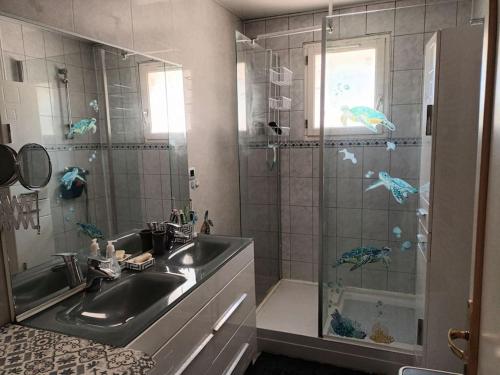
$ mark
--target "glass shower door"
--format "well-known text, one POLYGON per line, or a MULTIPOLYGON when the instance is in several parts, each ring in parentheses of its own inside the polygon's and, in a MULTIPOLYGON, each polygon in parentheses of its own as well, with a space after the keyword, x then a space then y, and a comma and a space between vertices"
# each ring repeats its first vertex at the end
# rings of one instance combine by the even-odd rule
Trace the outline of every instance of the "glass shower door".
POLYGON ((358 22, 366 23, 367 13, 365 8, 360 13, 337 14, 324 18, 322 49, 309 55, 308 77, 315 89, 309 116, 320 129, 321 148, 320 157, 322 165, 320 214, 322 219, 320 262, 320 311, 319 330, 320 336, 357 342, 376 346, 380 344, 411 352, 416 349, 418 326, 415 305, 417 222, 415 212, 418 206, 420 145, 418 116, 403 120, 402 114, 419 107, 421 87, 415 84, 415 97, 408 97, 408 92, 397 87, 401 78, 416 77, 422 73, 421 69, 395 70, 403 68, 400 61, 395 61, 392 52, 394 37, 390 28, 376 33, 355 33, 352 27, 347 31, 341 26, 358 22))

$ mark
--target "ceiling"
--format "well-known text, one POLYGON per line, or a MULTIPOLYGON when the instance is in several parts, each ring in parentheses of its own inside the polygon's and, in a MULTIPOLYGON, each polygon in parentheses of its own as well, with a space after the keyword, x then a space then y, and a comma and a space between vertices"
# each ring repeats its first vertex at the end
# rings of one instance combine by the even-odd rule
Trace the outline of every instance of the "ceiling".
MULTIPOLYGON (((328 8, 329 0, 217 0, 221 5, 242 19, 249 19, 273 16, 307 11, 328 8)), ((335 0, 335 6, 353 1, 335 0)))

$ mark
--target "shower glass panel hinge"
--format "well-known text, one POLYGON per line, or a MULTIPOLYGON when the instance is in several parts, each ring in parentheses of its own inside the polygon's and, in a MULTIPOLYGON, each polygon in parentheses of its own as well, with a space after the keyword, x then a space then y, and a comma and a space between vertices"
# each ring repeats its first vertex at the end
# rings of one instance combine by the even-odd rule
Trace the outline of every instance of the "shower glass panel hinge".
POLYGON ((423 326, 424 320, 422 319, 418 319, 417 324, 417 345, 423 345, 423 326))
POLYGON ((308 63, 309 56, 305 56, 305 64, 307 67, 308 63))
POLYGON ((308 129, 308 121, 309 120, 305 119, 305 128, 308 129))

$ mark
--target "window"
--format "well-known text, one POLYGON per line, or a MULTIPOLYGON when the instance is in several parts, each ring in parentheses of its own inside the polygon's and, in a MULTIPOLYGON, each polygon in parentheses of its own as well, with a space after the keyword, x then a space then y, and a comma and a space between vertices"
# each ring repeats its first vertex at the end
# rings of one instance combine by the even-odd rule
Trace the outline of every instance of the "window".
MULTIPOLYGON (((347 116, 349 109, 357 107, 366 107, 384 113, 388 112, 389 35, 378 35, 374 36, 329 42, 327 46, 325 80, 325 134, 338 135, 355 135, 380 134, 385 130, 379 126, 374 130, 368 127, 354 116, 347 116)), ((305 45, 306 62, 306 105, 305 112, 307 127, 307 135, 319 135, 320 122, 321 84, 321 47, 320 43, 305 45)))
POLYGON ((169 133, 178 132, 183 132, 185 127, 185 114, 184 101, 183 78, 182 69, 177 67, 173 68, 167 66, 163 63, 153 62, 139 64, 143 116, 145 135, 146 141, 154 141, 167 140, 169 133))

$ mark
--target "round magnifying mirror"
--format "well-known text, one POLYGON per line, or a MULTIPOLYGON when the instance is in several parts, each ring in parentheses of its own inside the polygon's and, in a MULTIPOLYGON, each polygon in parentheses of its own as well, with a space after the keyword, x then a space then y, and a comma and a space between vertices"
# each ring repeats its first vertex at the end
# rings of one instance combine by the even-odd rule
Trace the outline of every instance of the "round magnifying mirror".
POLYGON ((52 173, 52 167, 50 157, 46 149, 41 145, 34 143, 27 143, 19 151, 17 158, 18 176, 20 182, 26 189, 37 189, 45 187, 50 180, 52 173))
POLYGON ((15 150, 10 147, 6 145, 0 144, 0 187, 11 186, 17 179, 17 175, 16 162, 17 154, 15 150))

